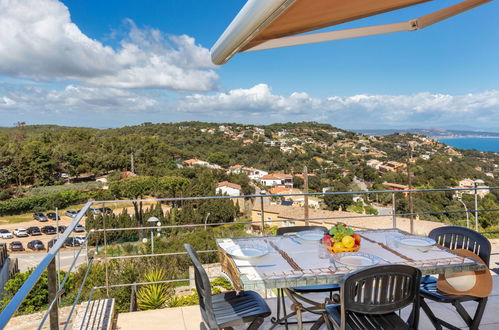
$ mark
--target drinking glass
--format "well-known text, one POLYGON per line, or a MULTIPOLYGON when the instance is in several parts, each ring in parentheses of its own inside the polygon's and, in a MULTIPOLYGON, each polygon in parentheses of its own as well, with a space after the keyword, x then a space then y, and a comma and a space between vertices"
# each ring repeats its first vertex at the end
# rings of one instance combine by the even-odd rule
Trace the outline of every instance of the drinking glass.
POLYGON ((385 239, 386 245, 390 248, 396 248, 398 247, 397 243, 395 239, 401 236, 402 236, 402 234, 395 232, 388 232, 386 233, 385 234, 385 239))
POLYGON ((318 255, 320 259, 325 259, 329 258, 330 254, 329 250, 327 248, 321 239, 320 241, 319 239, 318 244, 318 255))

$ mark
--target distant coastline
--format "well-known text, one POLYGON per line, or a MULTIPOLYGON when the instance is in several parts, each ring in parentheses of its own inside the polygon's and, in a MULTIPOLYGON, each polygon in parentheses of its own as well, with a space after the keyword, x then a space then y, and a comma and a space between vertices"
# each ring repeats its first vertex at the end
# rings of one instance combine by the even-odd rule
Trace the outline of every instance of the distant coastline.
POLYGON ((499 137, 493 137, 487 136, 485 137, 455 137, 443 138, 441 137, 435 138, 439 141, 446 144, 456 148, 465 149, 475 149, 480 151, 493 152, 499 152, 499 137))
POLYGON ((457 130, 450 130, 438 128, 427 129, 413 128, 411 129, 370 129, 352 130, 355 132, 363 134, 377 136, 384 135, 388 135, 398 133, 404 133, 419 134, 427 136, 433 139, 445 139, 468 138, 499 138, 499 132, 481 132, 477 131, 457 130))

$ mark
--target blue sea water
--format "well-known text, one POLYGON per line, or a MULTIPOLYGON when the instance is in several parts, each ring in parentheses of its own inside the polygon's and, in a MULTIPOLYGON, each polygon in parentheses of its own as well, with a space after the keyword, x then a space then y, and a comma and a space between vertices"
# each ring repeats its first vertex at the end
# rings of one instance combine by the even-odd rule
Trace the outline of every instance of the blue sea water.
POLYGON ((466 149, 475 149, 481 151, 486 151, 499 152, 499 138, 451 138, 447 139, 437 139, 446 144, 457 148, 466 149))

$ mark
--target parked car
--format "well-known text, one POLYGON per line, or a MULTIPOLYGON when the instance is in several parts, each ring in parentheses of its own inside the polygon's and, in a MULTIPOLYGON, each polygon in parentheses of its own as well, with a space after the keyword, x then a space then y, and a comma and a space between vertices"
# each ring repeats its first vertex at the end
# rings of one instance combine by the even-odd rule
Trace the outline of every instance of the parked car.
POLYGON ((18 228, 14 230, 13 233, 16 237, 28 237, 29 235, 26 229, 22 228, 18 228))
POLYGON ((73 218, 77 216, 76 215, 78 214, 78 211, 76 210, 68 210, 65 212, 66 216, 73 218))
POLYGON ((45 247, 42 241, 38 240, 33 240, 28 243, 27 247, 32 250, 44 250, 45 248, 45 247))
POLYGON ((51 213, 47 213, 47 218, 51 220, 61 220, 60 216, 59 216, 54 212, 49 212, 51 213))
POLYGON ((32 227, 27 228, 27 231, 29 235, 34 236, 42 235, 42 232, 41 232, 39 227, 34 226, 32 227))
POLYGON ((113 213, 112 209, 108 207, 104 207, 100 209, 102 213, 111 214, 113 213))
POLYGON ((86 241, 86 237, 84 236, 75 236, 74 238, 78 241, 80 245, 83 245, 86 241))
POLYGON ((90 211, 91 212, 95 215, 100 214, 101 212, 101 208, 91 208, 90 211))
POLYGON ((14 241, 9 244, 9 246, 11 251, 23 251, 25 250, 22 244, 22 242, 18 241, 14 241))
POLYGON ((57 233, 57 229, 55 227, 48 225, 50 226, 45 226, 41 228, 41 232, 48 235, 56 234, 57 233))
POLYGON ((36 220, 41 221, 39 222, 44 222, 48 221, 48 219, 43 213, 39 212, 33 214, 33 219, 36 220))
POLYGON ((83 232, 85 231, 85 227, 83 225, 79 224, 75 226, 74 232, 83 232))
MULTIPOLYGON (((48 249, 52 248, 53 246, 57 241, 57 239, 53 238, 55 239, 51 239, 47 244, 48 249)), ((67 245, 63 244, 62 247, 64 247, 67 245)))
POLYGON ((65 245, 70 247, 74 247, 81 246, 81 244, 79 240, 75 237, 68 237, 66 240, 65 245))
POLYGON ((9 239, 13 238, 13 236, 11 232, 9 230, 5 229, 0 229, 0 237, 4 239, 9 239))
POLYGON ((67 227, 63 225, 59 225, 57 229, 59 233, 63 233, 66 229, 67 227))

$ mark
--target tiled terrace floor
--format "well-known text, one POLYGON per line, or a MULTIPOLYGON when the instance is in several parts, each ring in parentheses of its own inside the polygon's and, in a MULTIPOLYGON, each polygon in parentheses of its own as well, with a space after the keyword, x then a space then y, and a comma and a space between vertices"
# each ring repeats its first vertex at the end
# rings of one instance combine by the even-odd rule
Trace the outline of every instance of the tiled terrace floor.
MULTIPOLYGON (((117 329, 121 330, 138 329, 154 330, 155 329, 183 329, 187 330, 202 329, 201 324, 201 318, 198 306, 185 307, 118 314, 117 329)), ((489 299, 480 329, 484 330, 493 329, 499 329, 499 276, 493 272, 494 289, 489 299)), ((452 307, 447 304, 430 303, 429 304, 435 314, 455 325, 461 327, 466 328, 464 323, 452 307)), ((434 329, 424 313, 421 310, 420 329, 434 329)), ((491 268, 497 272, 499 265, 499 253, 496 251, 491 261, 491 268)), ((266 299, 275 316, 276 304, 276 298, 266 299)), ((271 325, 269 317, 266 322, 260 329, 268 329, 271 325)), ((474 308, 475 303, 470 303, 464 307, 474 308)), ((279 329, 284 329, 284 325, 276 328, 279 329)), ((408 313, 408 310, 403 311, 403 315, 408 313)), ((322 296, 317 300, 323 300, 322 296)), ((296 327, 290 327, 290 329, 296 329, 296 327)))

